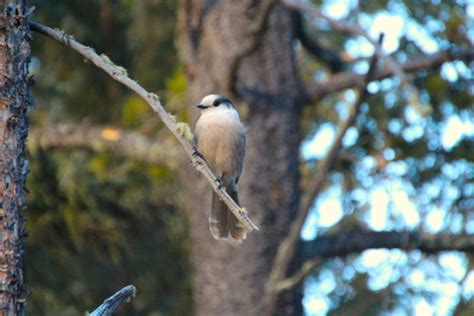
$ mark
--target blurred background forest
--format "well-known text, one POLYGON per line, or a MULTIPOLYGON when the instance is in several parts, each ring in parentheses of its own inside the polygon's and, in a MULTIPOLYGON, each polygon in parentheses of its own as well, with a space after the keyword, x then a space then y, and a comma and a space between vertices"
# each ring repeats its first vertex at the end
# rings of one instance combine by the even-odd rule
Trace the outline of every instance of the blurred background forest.
MULTIPOLYGON (((28 242, 25 258, 28 282, 34 293, 27 305, 31 315, 82 315, 125 284, 134 283, 141 293, 134 303, 134 310, 141 315, 187 315, 190 309, 190 284, 187 257, 188 245, 186 223, 176 204, 181 192, 176 180, 176 170, 165 165, 148 165, 125 158, 114 153, 66 148, 47 150, 34 146, 34 138, 29 138, 32 168, 29 180, 28 242)), ((176 114, 186 115, 184 103, 172 100, 181 100, 185 87, 185 79, 178 63, 175 43, 176 1, 33 1, 29 4, 36 6, 35 19, 63 29, 125 67, 134 78, 164 99, 169 110, 176 114)), ((131 129, 156 139, 172 138, 171 134, 162 130, 162 124, 146 103, 87 63, 77 53, 35 34, 32 66, 36 82, 33 93, 38 105, 31 114, 32 129, 66 124, 109 125, 122 129, 131 129)), ((130 308, 124 315, 132 315, 130 308)))
MULTIPOLYGON (((132 283, 139 289, 136 298, 120 310, 120 315, 193 315, 189 226, 182 206, 188 194, 179 177, 179 162, 184 154, 146 103, 82 59, 78 54, 39 35, 33 33, 31 70, 36 82, 32 90, 37 106, 31 113, 31 132, 28 140, 31 171, 28 179, 29 199, 25 260, 27 283, 34 292, 27 302, 28 315, 81 315, 126 284, 132 283), (109 133, 127 133, 166 145, 169 160, 160 162, 142 161, 91 140, 89 145, 68 143, 60 134, 65 131, 103 131, 107 126, 109 133)), ((429 233, 474 233, 474 155, 473 64, 457 60, 432 70, 423 70, 413 75, 421 103, 407 103, 398 79, 387 79, 369 84, 372 95, 357 120, 357 128, 351 128, 344 139, 341 158, 314 206, 302 233, 303 240, 310 241, 321 235, 360 228, 378 231, 411 229, 429 233)), ((326 260, 304 281, 302 301, 307 315, 473 315, 474 307, 470 300, 474 292, 474 264, 470 254, 452 252, 426 256, 419 251, 369 250, 357 255, 326 260)), ((90 0, 74 1, 31 0, 36 21, 60 28, 128 70, 129 75, 150 91, 160 96, 167 110, 183 121, 190 121, 194 110, 186 94, 187 78, 179 56, 177 41, 177 0, 90 0)), ((471 49, 474 38, 474 3, 469 1, 418 1, 402 0, 380 1, 314 0, 328 16, 349 21, 357 17, 374 38, 379 31, 386 31, 385 50, 401 62, 416 56, 449 48, 453 42, 459 49, 471 49)), ((305 81, 323 80, 340 71, 366 73, 368 58, 374 53, 365 40, 345 35, 305 17, 305 26, 329 55, 312 56, 300 43, 294 43, 299 72, 305 81)), ((355 98, 354 90, 349 89, 328 96, 303 110, 300 116, 301 149, 299 170, 303 187, 335 136, 338 121, 348 115, 348 107, 355 98)))

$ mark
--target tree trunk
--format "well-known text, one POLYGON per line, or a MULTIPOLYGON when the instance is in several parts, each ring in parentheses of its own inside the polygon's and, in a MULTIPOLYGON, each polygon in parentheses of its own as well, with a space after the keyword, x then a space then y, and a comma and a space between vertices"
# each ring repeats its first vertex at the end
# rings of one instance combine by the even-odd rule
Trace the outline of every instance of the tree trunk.
MULTIPOLYGON (((293 37, 289 12, 277 4, 271 11, 262 37, 257 39, 255 49, 245 52, 234 73, 229 69, 244 47, 249 47, 253 37, 249 27, 256 19, 264 1, 214 1, 184 0, 181 4, 179 26, 181 51, 189 79, 188 92, 190 105, 198 103, 203 96, 214 93, 226 95, 234 101, 247 128, 247 147, 244 169, 239 185, 240 201, 248 210, 250 217, 259 225, 260 231, 251 233, 243 243, 238 245, 228 241, 214 241, 209 232, 207 220, 211 199, 210 187, 196 176, 196 172, 188 168, 183 175, 189 194, 186 207, 188 212, 191 238, 191 260, 193 267, 193 294, 195 315, 259 315, 265 312, 264 291, 276 250, 297 209, 300 194, 298 184, 298 162, 300 139, 298 122, 303 93, 297 74, 293 45, 293 37), (234 79, 231 83, 234 89, 229 89, 229 82, 234 79)), ((300 294, 295 305, 295 297, 283 298, 278 310, 280 315, 294 315, 301 314, 300 294)), ((197 111, 191 106, 190 111, 196 119, 197 111)))
POLYGON ((33 102, 28 89, 28 84, 30 80, 28 76, 28 66, 30 55, 30 47, 29 43, 30 33, 27 18, 28 13, 26 1, 14 0, 1 0, 0 5, 0 130, 0 168, 2 175, 0 182, 0 216, 1 220, 0 229, 0 287, 0 315, 23 315, 26 290, 24 282, 22 257, 23 247, 23 239, 25 235, 22 211, 26 206, 24 190, 26 177, 28 172, 28 162, 25 155, 25 142, 28 130, 27 109, 33 102))

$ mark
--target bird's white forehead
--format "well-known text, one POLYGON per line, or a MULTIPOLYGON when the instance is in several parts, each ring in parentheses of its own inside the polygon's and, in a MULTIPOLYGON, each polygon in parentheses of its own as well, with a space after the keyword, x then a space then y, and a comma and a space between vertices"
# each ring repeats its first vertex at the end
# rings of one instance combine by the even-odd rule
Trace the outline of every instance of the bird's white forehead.
POLYGON ((227 117, 239 120, 239 116, 237 111, 233 108, 234 107, 230 108, 224 106, 221 106, 217 107, 209 107, 209 108, 202 111, 201 112, 201 116, 206 117, 221 117, 219 118, 227 117))
POLYGON ((206 105, 210 105, 217 99, 221 97, 221 96, 215 94, 211 94, 206 96, 202 99, 201 103, 206 105))

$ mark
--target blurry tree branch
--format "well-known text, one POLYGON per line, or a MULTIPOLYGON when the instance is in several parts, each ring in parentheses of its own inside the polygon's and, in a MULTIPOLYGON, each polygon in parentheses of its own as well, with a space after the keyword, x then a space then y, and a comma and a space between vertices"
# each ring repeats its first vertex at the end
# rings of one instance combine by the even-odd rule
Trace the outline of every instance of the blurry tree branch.
POLYGON ((300 269, 291 276, 279 281, 274 284, 270 290, 273 292, 273 295, 277 295, 286 291, 288 291, 299 285, 300 283, 304 281, 307 276, 322 262, 317 259, 307 259, 303 264, 300 269))
MULTIPOLYGON (((384 63, 384 68, 374 78, 379 80, 389 76, 394 75, 399 78, 407 98, 416 102, 420 102, 417 91, 407 73, 425 69, 431 69, 447 61, 455 59, 463 55, 472 60, 474 59, 474 52, 470 51, 464 52, 457 51, 454 55, 452 50, 416 58, 417 60, 410 60, 401 65, 392 58, 384 53, 381 45, 375 40, 358 24, 350 25, 328 16, 324 15, 316 5, 296 0, 282 0, 281 2, 290 9, 298 11, 302 14, 306 13, 317 19, 324 20, 334 29, 352 36, 361 36, 367 39, 373 45, 375 52, 384 63), (426 61, 420 60, 422 58, 427 59, 426 61), (412 67, 416 64, 419 67, 412 67)), ((325 83, 319 83, 308 91, 309 101, 316 102, 324 96, 330 93, 353 87, 361 80, 362 75, 344 73, 334 76, 325 83), (353 84, 348 84, 349 80, 353 84)))
MULTIPOLYGON (((363 79, 364 75, 351 72, 342 72, 344 73, 335 74, 327 80, 322 82, 317 82, 312 85, 307 87, 308 101, 313 103, 317 102, 326 96, 330 94, 342 91, 346 89, 363 87, 364 83, 363 79)), ((462 60, 466 62, 470 62, 474 60, 474 51, 454 49, 450 49, 427 55, 422 55, 417 57, 413 57, 400 65, 405 72, 415 72, 425 70, 431 70, 436 68, 446 62, 456 60, 462 60)), ((374 80, 381 80, 393 75, 393 71, 387 67, 383 67, 377 71, 374 77, 374 80)))
POLYGON ((206 179, 211 185, 213 189, 219 197, 228 207, 237 218, 251 231, 259 229, 249 218, 245 209, 240 207, 227 193, 224 187, 219 184, 219 180, 213 173, 205 161, 197 152, 191 143, 192 135, 189 125, 183 122, 177 122, 175 118, 164 109, 157 95, 147 91, 135 81, 129 78, 125 68, 115 65, 105 54, 100 56, 91 48, 83 45, 78 42, 71 36, 63 32, 35 22, 30 22, 31 29, 35 31, 43 34, 55 40, 76 51, 95 65, 107 73, 110 77, 126 86, 143 98, 158 115, 165 125, 180 142, 192 163, 195 167, 206 179))
POLYGON ((132 285, 128 285, 107 299, 96 309, 89 315, 92 316, 111 316, 114 311, 124 302, 130 301, 136 294, 136 288, 132 285))
POLYGON ((470 252, 474 251, 474 234, 450 234, 446 233, 432 234, 424 233, 416 231, 381 231, 377 232, 371 231, 353 231, 332 236, 323 236, 319 237, 314 240, 305 242, 303 244, 305 254, 309 257, 343 257, 355 253, 359 253, 368 249, 377 249, 381 248, 386 249, 419 250, 427 254, 434 254, 443 251, 461 251, 470 252))
POLYGON ((147 164, 151 164, 164 165, 175 168, 177 163, 178 151, 172 143, 161 139, 155 140, 134 131, 105 126, 92 126, 84 124, 64 124, 62 125, 43 127, 35 127, 30 129, 28 145, 30 150, 43 149, 85 149, 97 152, 110 152, 147 164))
POLYGON ((344 60, 340 56, 339 52, 327 47, 325 47, 319 43, 319 41, 315 38, 311 37, 305 29, 304 25, 304 21, 302 12, 298 10, 292 10, 292 15, 295 35, 299 40, 302 46, 312 55, 317 58, 321 60, 328 65, 332 72, 338 72, 342 71, 345 65, 344 60))
POLYGON ((295 10, 298 10, 302 13, 307 13, 316 18, 323 19, 334 29, 353 36, 361 36, 363 37, 372 44, 379 59, 383 61, 386 66, 391 70, 394 75, 398 77, 406 95, 410 98, 416 98, 418 103, 418 92, 411 81, 406 74, 402 67, 391 57, 385 54, 383 50, 382 45, 375 40, 358 24, 349 25, 343 22, 325 15, 321 11, 316 5, 309 3, 304 3, 298 0, 283 0, 283 3, 287 6, 295 10))
POLYGON ((306 241, 302 243, 302 247, 305 257, 309 258, 294 275, 279 282, 271 289, 276 292, 280 292, 289 290, 297 285, 320 264, 320 258, 344 257, 356 253, 360 253, 369 249, 387 249, 418 250, 426 254, 433 254, 445 251, 457 251, 474 252, 474 235, 429 234, 413 231, 383 231, 379 232, 369 231, 350 231, 352 232, 342 233, 335 235, 321 236, 311 241, 306 241))
MULTIPOLYGON (((369 69, 363 81, 364 85, 359 94, 351 110, 348 118, 340 124, 338 133, 333 144, 324 158, 318 165, 312 182, 309 186, 308 191, 302 201, 302 205, 290 227, 289 233, 280 245, 277 252, 267 286, 268 299, 270 300, 269 306, 276 305, 271 301, 276 301, 277 297, 272 290, 275 285, 284 278, 288 268, 295 254, 301 231, 308 214, 314 202, 325 182, 329 171, 336 160, 342 146, 342 140, 346 132, 354 123, 359 112, 360 107, 365 101, 369 94, 367 88, 368 83, 373 80, 374 75, 376 71, 378 57, 375 53, 371 59, 369 69)), ((383 40, 383 33, 379 38, 380 44, 383 40)))

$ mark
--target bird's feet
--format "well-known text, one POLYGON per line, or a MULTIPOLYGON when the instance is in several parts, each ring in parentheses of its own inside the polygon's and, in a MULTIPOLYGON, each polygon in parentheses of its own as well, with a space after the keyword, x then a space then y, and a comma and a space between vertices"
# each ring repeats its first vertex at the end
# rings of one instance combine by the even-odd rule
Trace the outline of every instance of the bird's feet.
POLYGON ((205 160, 203 156, 198 150, 195 146, 193 146, 193 150, 192 155, 194 157, 199 157, 203 159, 204 160, 205 160))
POLYGON ((216 177, 215 181, 217 185, 217 187, 219 190, 224 189, 225 189, 225 187, 221 179, 217 178, 216 177))

